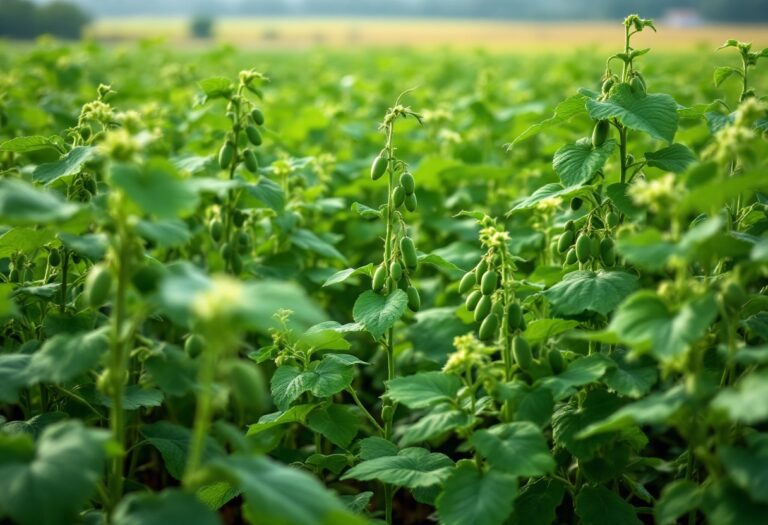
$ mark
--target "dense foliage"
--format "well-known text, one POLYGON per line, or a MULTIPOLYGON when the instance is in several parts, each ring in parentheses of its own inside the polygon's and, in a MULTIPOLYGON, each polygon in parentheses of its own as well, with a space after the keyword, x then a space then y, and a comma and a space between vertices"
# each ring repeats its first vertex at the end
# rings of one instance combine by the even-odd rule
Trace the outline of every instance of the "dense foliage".
POLYGON ((0 0, 0 5, 3 15, 0 19, 0 37, 16 39, 30 39, 43 34, 49 34, 60 38, 71 39, 79 39, 83 29, 90 20, 90 16, 75 3, 57 0, 41 5, 37 5, 30 0, 0 0))
POLYGON ((243 56, 228 47, 184 56, 148 42, 131 51, 42 43, 27 51, 0 49, 0 317, 0 518, 23 525, 186 523, 323 524, 371 523, 516 524, 763 523, 768 506, 765 478, 768 466, 768 197, 765 82, 760 67, 768 53, 734 40, 715 53, 658 57, 631 46, 634 33, 653 30, 652 21, 629 17, 624 45, 606 62, 591 56, 511 57, 466 52, 444 56, 399 52, 243 56))

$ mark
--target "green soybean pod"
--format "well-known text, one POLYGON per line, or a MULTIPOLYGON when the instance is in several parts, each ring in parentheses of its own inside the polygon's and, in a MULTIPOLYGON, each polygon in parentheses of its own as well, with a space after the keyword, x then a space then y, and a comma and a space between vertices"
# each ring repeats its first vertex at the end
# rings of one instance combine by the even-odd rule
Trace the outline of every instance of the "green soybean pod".
POLYGON ((476 277, 474 272, 470 271, 465 274, 461 280, 459 286, 459 293, 464 294, 468 292, 475 286, 476 282, 476 277))
POLYGON ((600 246, 600 256, 603 263, 606 267, 611 267, 615 264, 616 260, 614 245, 613 241, 609 238, 606 237, 601 241, 600 246))
POLYGON ((226 141, 222 146, 219 151, 218 158, 218 162, 221 169, 228 169, 232 163, 234 156, 235 150, 234 145, 231 141, 226 141))
POLYGON ((386 268, 383 263, 377 267, 374 273, 372 280, 372 289, 377 292, 381 290, 384 286, 386 282, 387 275, 386 268))
POLYGON ((486 259, 482 259, 477 265, 475 269, 476 278, 476 282, 482 282, 482 278, 485 273, 488 269, 488 264, 486 259))
POLYGON ((261 126, 265 123, 265 118, 263 113, 261 109, 255 106, 251 112, 251 117, 253 120, 256 125, 261 126))
POLYGON ((395 281, 399 281, 402 276, 402 267, 398 261, 392 261, 390 265, 389 270, 391 278, 395 281))
POLYGON ((511 333, 516 330, 521 326, 523 318, 523 314, 521 306, 518 302, 514 302, 509 305, 508 310, 508 329, 511 333))
POLYGON ((200 355, 203 351, 205 347, 205 342, 202 336, 193 333, 188 336, 185 341, 184 348, 185 351, 190 357, 195 358, 200 355))
POLYGON ((581 234, 576 242, 576 255, 579 262, 584 263, 588 262, 590 258, 591 254, 591 240, 587 234, 581 234))
POLYGON ((48 259, 48 264, 52 267, 58 267, 61 263, 61 258, 59 250, 54 249, 49 252, 48 259))
POLYGON ((393 191, 392 195, 392 199, 394 207, 398 208, 403 205, 406 199, 406 196, 405 192, 401 186, 397 186, 393 191))
POLYGON ((489 295, 493 293, 496 289, 498 285, 498 272, 492 270, 485 273, 482 278, 481 283, 481 292, 485 295, 489 295))
POLYGON ((371 179, 375 181, 379 179, 386 173, 388 165, 388 159, 381 155, 378 155, 374 160, 371 166, 371 179))
POLYGON ((548 355, 548 360, 553 373, 558 374, 563 371, 564 367, 564 363, 561 352, 556 349, 551 349, 548 355))
POLYGON ((104 304, 109 298, 112 286, 112 276, 107 267, 102 264, 97 264, 92 267, 86 278, 84 292, 88 303, 92 308, 97 308, 104 304))
POLYGON ((408 300, 407 305, 410 310, 414 312, 418 312, 421 305, 421 301, 419 293, 417 289, 413 286, 409 286, 406 291, 408 300))
POLYGON ((410 212, 414 212, 417 208, 417 198, 415 193, 410 193, 412 194, 406 195, 404 203, 406 209, 410 212))
POLYGON ((487 317, 491 310, 492 306, 492 301, 489 295, 482 295, 474 311, 474 318, 475 322, 481 322, 487 317))
POLYGON ((498 329, 499 323, 499 318, 495 313, 491 313, 483 320, 479 329, 478 335, 481 340, 485 341, 492 340, 498 329))
POLYGON ((566 229, 560 237, 558 243, 557 248, 560 253, 564 253, 573 245, 574 237, 574 233, 571 229, 566 229))
POLYGON ((418 261, 415 246, 413 241, 410 237, 406 236, 401 239, 400 244, 400 248, 405 265, 409 269, 415 269, 418 265, 418 261))
POLYGON ((610 133, 610 124, 608 120, 599 120, 595 125, 593 129, 592 139, 592 143, 594 147, 599 147, 603 145, 609 137, 610 133))
POLYGON ((399 182, 403 188, 406 194, 409 195, 413 194, 415 190, 415 180, 413 176, 410 172, 405 172, 400 175, 399 182))
POLYGON ((516 336, 512 342, 512 351, 515 362, 519 365, 521 369, 526 370, 530 369, 530 368, 533 363, 533 358, 529 343, 521 336, 516 336))
POLYGON ((249 148, 244 151, 243 156, 244 163, 249 172, 253 173, 257 173, 259 168, 258 161, 254 152, 249 148))
POLYGON ((248 140, 255 146, 259 146, 263 143, 261 134, 255 125, 248 125, 245 129, 248 140))
POLYGON ((568 265, 572 265, 577 263, 578 262, 576 250, 573 246, 567 253, 565 260, 565 264, 568 265))
POLYGON ((479 302, 483 296, 480 290, 475 290, 469 294, 466 300, 465 305, 469 311, 474 311, 478 305, 479 302))

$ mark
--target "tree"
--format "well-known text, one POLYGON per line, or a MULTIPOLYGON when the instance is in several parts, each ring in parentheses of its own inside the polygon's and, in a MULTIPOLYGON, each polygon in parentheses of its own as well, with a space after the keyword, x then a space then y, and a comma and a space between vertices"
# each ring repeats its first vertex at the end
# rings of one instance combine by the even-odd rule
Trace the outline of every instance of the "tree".
POLYGON ((82 9, 75 5, 64 1, 54 1, 54 2, 40 6, 37 12, 37 26, 39 34, 46 33, 62 38, 69 39, 80 39, 83 29, 91 19, 82 9))

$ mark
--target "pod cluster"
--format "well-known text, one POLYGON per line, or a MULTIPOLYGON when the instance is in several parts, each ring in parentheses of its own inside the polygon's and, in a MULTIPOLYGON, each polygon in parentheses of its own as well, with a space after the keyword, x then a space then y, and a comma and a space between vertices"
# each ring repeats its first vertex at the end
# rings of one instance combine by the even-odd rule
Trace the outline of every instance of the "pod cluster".
MULTIPOLYGON (((553 247, 556 254, 564 257, 564 268, 578 263, 586 265, 592 262, 598 262, 607 269, 616 265, 616 257, 614 241, 606 232, 602 236, 596 229, 577 231, 573 221, 568 221, 553 247)), ((606 217, 608 229, 614 228, 619 222, 618 215, 614 212, 609 212, 606 217)), ((603 230, 606 224, 593 216, 591 224, 593 228, 596 224, 603 230)))
POLYGON ((412 285, 410 276, 418 267, 418 260, 414 241, 409 236, 403 236, 399 243, 399 249, 390 262, 384 261, 375 269, 372 279, 372 290, 378 293, 386 293, 390 290, 398 288, 406 292, 408 299, 408 308, 415 313, 420 309, 421 301, 419 293, 416 287, 412 285))
MULTIPOLYGON (((243 266, 242 255, 248 253, 252 248, 252 240, 249 231, 244 227, 248 217, 248 213, 236 208, 231 212, 231 226, 235 230, 228 241, 223 242, 220 248, 220 253, 222 257, 229 265, 234 273, 238 274, 242 272, 243 266)), ((225 229, 223 222, 219 217, 214 217, 209 221, 208 228, 212 239, 217 243, 222 241, 224 237, 225 229)))
MULTIPOLYGON (((252 173, 256 173, 259 167, 258 160, 252 148, 248 147, 241 152, 242 158, 237 158, 237 151, 236 138, 234 133, 230 132, 219 151, 218 158, 218 162, 221 169, 229 169, 234 165, 242 161, 247 170, 252 173)), ((254 107, 241 124, 244 125, 244 131, 249 143, 255 147, 261 146, 263 142, 262 136, 259 128, 264 125, 265 119, 264 114, 260 108, 254 107)), ((227 114, 233 121, 236 119, 235 110, 239 104, 232 100, 229 105, 227 114)))
POLYGON ((478 334, 479 338, 484 341, 491 340, 495 337, 502 323, 503 316, 507 315, 507 327, 510 333, 525 329, 525 323, 522 309, 519 303, 511 302, 505 312, 502 294, 496 292, 502 289, 500 259, 489 255, 485 257, 471 270, 464 275, 459 284, 459 292, 467 295, 465 303, 468 310, 474 314, 474 321, 480 324, 478 334))

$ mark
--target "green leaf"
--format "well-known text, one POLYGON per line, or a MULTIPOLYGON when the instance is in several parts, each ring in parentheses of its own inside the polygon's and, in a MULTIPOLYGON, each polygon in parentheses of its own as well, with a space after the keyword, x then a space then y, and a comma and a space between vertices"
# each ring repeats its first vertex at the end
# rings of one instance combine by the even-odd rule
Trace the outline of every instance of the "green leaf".
POLYGON ((247 436, 255 435, 281 425, 295 423, 305 423, 307 416, 319 405, 311 404, 303 404, 294 406, 285 411, 265 415, 260 418, 258 423, 253 424, 248 427, 247 436))
POLYGON ((677 104, 671 96, 664 94, 646 94, 633 92, 628 84, 620 84, 611 90, 609 98, 604 101, 588 99, 586 105, 590 117, 595 120, 617 119, 625 126, 630 129, 646 133, 656 139, 672 143, 676 132, 678 123, 677 104))
POLYGON ((461 385, 461 381, 457 376, 436 371, 424 372, 409 376, 397 377, 386 382, 387 390, 385 396, 412 409, 424 408, 439 402, 450 401, 454 400, 461 385))
POLYGON ((0 258, 8 257, 17 252, 27 252, 40 247, 53 240, 54 236, 54 232, 44 229, 20 228, 11 228, 0 236, 0 258))
POLYGON ((715 409, 724 411, 732 421, 748 424, 758 423, 768 419, 768 405, 765 401, 768 397, 768 369, 747 375, 734 387, 730 387, 720 391, 713 401, 711 406, 715 409))
POLYGON ((255 184, 246 184, 245 187, 249 195, 259 202, 277 212, 281 212, 285 207, 285 194, 281 186, 270 179, 262 176, 255 184))
POLYGON ((611 312, 630 294, 638 288, 638 280, 636 276, 622 271, 601 271, 596 272, 590 271, 575 271, 566 275, 561 282, 542 293, 551 304, 556 314, 567 316, 580 314, 587 311, 592 311, 606 316, 611 312))
POLYGON ((673 144, 665 148, 652 152, 645 153, 645 158, 648 166, 658 168, 662 170, 678 173, 682 173, 693 163, 697 161, 697 156, 688 148, 681 144, 673 144))
POLYGON ((108 245, 108 239, 106 235, 102 233, 85 234, 79 236, 61 232, 58 236, 63 246, 92 261, 97 261, 101 260, 105 257, 108 245))
POLYGON ((550 420, 554 406, 554 400, 551 391, 541 384, 530 386, 520 382, 512 382, 498 385, 500 400, 508 402, 515 421, 529 421, 543 428, 550 420))
POLYGON ((469 425, 472 419, 470 415, 461 410, 445 408, 445 405, 441 405, 429 413, 423 416, 416 422, 406 427, 399 442, 400 446, 406 447, 412 445, 439 437, 456 428, 469 425))
POLYGON ((350 513, 339 499, 329 491, 312 475, 278 463, 264 457, 256 457, 237 454, 216 460, 209 467, 213 473, 218 474, 243 491, 249 516, 257 523, 267 523, 277 525, 331 525, 337 523, 353 525, 363 525, 365 521, 350 513))
POLYGON ((334 259, 346 264, 347 260, 335 247, 312 232, 305 229, 297 229, 291 234, 290 239, 293 245, 299 248, 316 253, 328 259, 334 259))
POLYGON ((70 177, 79 173, 83 165, 94 156, 96 149, 92 147, 82 146, 73 148, 57 162, 43 164, 39 166, 33 171, 32 176, 33 180, 47 185, 52 183, 60 179, 70 177))
POLYGON ((571 330, 580 324, 576 321, 560 319, 537 319, 528 324, 523 335, 529 343, 537 342, 543 342, 556 337, 571 330))
POLYGON ((395 456, 386 456, 364 461, 349 470, 342 476, 341 480, 354 479, 364 481, 377 480, 397 486, 411 488, 426 487, 442 483, 449 474, 454 464, 448 457, 440 453, 431 453, 427 450, 422 448, 407 448, 402 450, 395 456))
POLYGON ((585 194, 589 192, 589 188, 580 187, 576 186, 566 187, 559 183, 548 183, 538 189, 532 194, 515 205, 509 213, 519 211, 534 209, 540 202, 547 199, 568 199, 585 194))
POLYGON ((768 434, 749 435, 749 448, 733 447, 722 447, 719 452, 720 457, 731 479, 738 486, 747 492, 754 501, 768 504, 768 434))
POLYGON ((617 311, 607 330, 616 334, 624 341, 632 346, 635 351, 649 353, 661 361, 667 362, 682 359, 690 346, 704 336, 709 326, 717 315, 717 305, 713 296, 709 294, 689 300, 676 311, 671 311, 662 299, 652 291, 641 291, 629 298, 617 311))
POLYGON ((25 137, 17 137, 6 141, 0 144, 0 152, 27 153, 47 149, 53 149, 58 151, 59 149, 55 142, 48 137, 40 136, 27 136, 25 137))
POLYGON ((642 217, 645 213, 645 211, 634 203, 627 193, 627 191, 630 185, 626 183, 616 183, 606 186, 606 192, 607 195, 619 211, 631 218, 636 219, 642 217))
POLYGON ((558 401, 565 398, 574 393, 576 388, 585 385, 593 383, 600 379, 613 364, 606 356, 598 353, 579 358, 571 362, 565 370, 558 375, 544 378, 540 382, 541 385, 551 391, 554 400, 558 401))
POLYGON ((563 482, 553 479, 542 479, 526 485, 515 500, 513 513, 509 525, 550 525, 556 521, 556 510, 564 497, 565 487, 563 482))
MULTIPOLYGON (((160 421, 151 424, 143 425, 140 431, 145 440, 160 452, 166 469, 174 479, 181 480, 185 469, 193 431, 185 427, 166 421, 160 421)), ((225 452, 221 446, 208 435, 205 441, 202 459, 204 463, 218 457, 224 456, 225 452)))
POLYGON ((184 221, 177 219, 172 219, 168 220, 151 222, 144 220, 140 220, 136 225, 137 232, 144 238, 153 241, 159 248, 170 248, 182 246, 188 243, 192 236, 188 226, 184 221))
POLYGON ((659 231, 651 227, 648 227, 639 232, 633 234, 622 236, 616 244, 616 250, 631 263, 636 266, 651 271, 655 271, 663 269, 666 265, 669 259, 678 252, 678 247, 674 244, 666 240, 659 231))
POLYGON ((702 496, 702 492, 697 484, 689 480, 676 480, 663 487, 661 497, 658 499, 654 508, 654 514, 659 525, 672 525, 677 523, 678 518, 688 513, 700 505, 702 496))
POLYGON ((456 316, 456 307, 441 307, 422 310, 415 314, 415 323, 409 325, 407 331, 408 340, 412 343, 414 351, 437 363, 445 363, 449 355, 454 350, 453 341, 455 337, 465 334, 472 328, 456 316))
POLYGON ((226 77, 217 76, 204 79, 198 82, 198 85, 205 95, 207 100, 217 98, 226 98, 230 96, 233 90, 232 82, 226 77))
POLYGON ((116 525, 166 525, 172 523, 183 523, 187 525, 220 525, 220 521, 215 512, 198 500, 193 494, 176 489, 168 489, 158 493, 133 493, 123 498, 115 509, 111 524, 116 525))
POLYGON ((25 354, 5 354, 0 356, 0 402, 11 403, 16 403, 18 400, 18 390, 27 385, 28 381, 27 372, 27 368, 32 356, 25 354))
POLYGON ((586 486, 579 493, 575 502, 576 514, 580 517, 582 525, 643 525, 637 517, 634 507, 625 501, 615 493, 601 486, 590 487, 586 486))
POLYGON ((613 353, 611 357, 616 366, 609 369, 604 376, 603 381, 610 389, 623 396, 638 398, 647 394, 656 381, 658 376, 656 366, 651 362, 641 359, 629 359, 627 351, 620 350, 613 353))
POLYGON ((451 472, 436 503, 441 525, 448 525, 502 525, 511 513, 515 496, 517 492, 517 480, 514 476, 493 469, 483 472, 469 462, 462 462, 451 472))
POLYGON ((360 440, 358 444, 360 448, 359 457, 363 460, 369 460, 387 456, 396 456, 399 450, 396 444, 395 444, 390 441, 380 437, 373 436, 360 440))
POLYGON ((406 309, 408 301, 407 295, 403 290, 397 289, 385 297, 370 290, 365 292, 359 296, 353 307, 353 319, 359 323, 377 340, 402 317, 406 309))
POLYGON ((373 264, 370 263, 366 265, 358 268, 349 268, 337 272, 330 277, 324 282, 323 287, 341 283, 356 275, 366 275, 370 277, 373 272, 373 264))
POLYGON ((28 435, 0 435, 0 477, 3 481, 3 489, 0 493, 0 516, 8 516, 21 525, 69 525, 76 522, 78 514, 87 503, 102 476, 102 470, 105 458, 105 444, 109 437, 108 432, 98 429, 86 429, 80 422, 66 421, 46 427, 35 447, 28 435))
POLYGON ((3 177, 0 181, 0 216, 4 225, 38 225, 48 223, 64 221, 72 217, 80 209, 76 204, 63 200, 58 194, 39 190, 27 183, 20 180, 3 177))
POLYGON ((715 68, 714 77, 714 83, 716 87, 719 87, 722 83, 733 75, 741 75, 741 71, 735 68, 727 66, 715 68))
POLYGON ((723 479, 708 486, 701 500, 701 510, 705 513, 707 524, 718 525, 764 525, 766 514, 768 510, 768 506, 752 501, 747 494, 723 479))
POLYGON ((86 372, 98 363, 109 347, 109 341, 105 329, 100 329, 95 331, 76 335, 64 334, 57 335, 47 340, 39 350, 33 354, 27 371, 30 382, 49 382, 57 384, 63 384, 86 372))
POLYGON ((683 388, 679 386, 666 391, 654 393, 641 400, 626 405, 613 413, 608 417, 584 427, 583 431, 579 433, 579 437, 586 438, 602 433, 620 430, 636 425, 648 425, 664 423, 680 409, 687 399, 683 388))
POLYGON ((116 164, 112 166, 110 173, 111 181, 145 212, 162 219, 172 219, 194 210, 198 201, 198 194, 186 184, 184 180, 176 176, 175 168, 169 161, 162 159, 153 159, 144 167, 133 164, 116 164))
POLYGON ((315 396, 321 398, 329 397, 342 391, 350 385, 354 376, 353 363, 341 360, 332 354, 327 354, 322 360, 313 362, 309 370, 302 372, 294 366, 286 365, 279 367, 274 374, 271 383, 272 394, 277 407, 282 410, 286 410, 289 404, 295 400, 302 394, 309 391, 315 396))
POLYGON ((615 440, 615 434, 600 434, 585 438, 580 435, 581 431, 592 423, 603 421, 621 407, 621 402, 618 397, 604 390, 589 390, 581 406, 573 401, 560 407, 553 415, 552 424, 552 433, 554 442, 560 447, 564 447, 572 454, 581 460, 587 460, 593 457, 600 448, 615 440))
POLYGON ((575 116, 586 113, 585 104, 587 97, 581 94, 577 94, 570 97, 558 104, 552 117, 533 125, 516 138, 509 146, 511 147, 522 141, 527 139, 549 128, 566 122, 575 116))
POLYGON ((518 476, 532 477, 542 475, 552 471, 556 463, 550 454, 547 442, 538 427, 529 422, 514 422, 494 426, 489 429, 480 430, 475 432, 470 439, 471 444, 488 462, 495 469, 518 476))
POLYGON ((580 140, 574 144, 567 145, 559 149, 553 157, 553 168, 565 187, 579 186, 590 181, 604 165, 615 149, 616 144, 615 140, 608 140, 599 147, 593 147, 590 138, 580 140))
POLYGON ((344 468, 349 465, 349 456, 345 454, 332 454, 328 455, 320 454, 313 454, 306 459, 305 464, 314 466, 324 470, 327 470, 338 476, 344 468))
POLYGON ((360 419, 359 414, 354 408, 347 406, 335 404, 331 404, 326 407, 311 412, 307 420, 307 426, 313 431, 321 434, 334 444, 344 449, 348 448, 353 439, 357 435, 360 424, 360 419))
POLYGON ((144 360, 144 367, 156 385, 165 393, 172 396, 182 396, 195 390, 197 382, 197 363, 183 351, 174 347, 164 345, 152 350, 151 354, 144 360))

